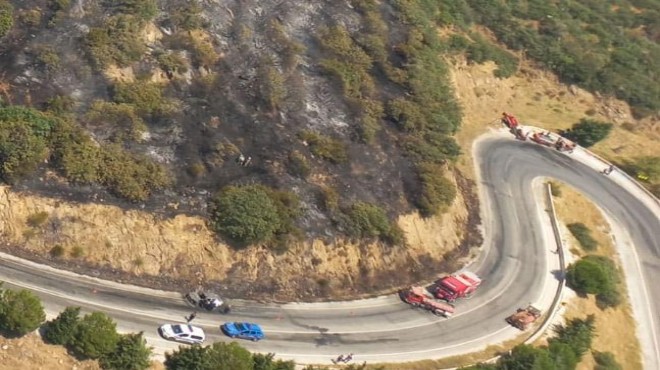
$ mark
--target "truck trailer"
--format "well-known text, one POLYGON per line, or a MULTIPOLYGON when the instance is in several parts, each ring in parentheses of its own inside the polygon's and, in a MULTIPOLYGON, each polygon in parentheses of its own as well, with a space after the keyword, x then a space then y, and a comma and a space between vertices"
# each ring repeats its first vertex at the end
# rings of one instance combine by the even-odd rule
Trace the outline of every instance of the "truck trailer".
POLYGON ((454 307, 448 303, 437 301, 427 294, 425 288, 418 286, 414 286, 409 289, 401 292, 401 297, 406 303, 431 311, 433 314, 446 317, 450 317, 455 311, 454 307))

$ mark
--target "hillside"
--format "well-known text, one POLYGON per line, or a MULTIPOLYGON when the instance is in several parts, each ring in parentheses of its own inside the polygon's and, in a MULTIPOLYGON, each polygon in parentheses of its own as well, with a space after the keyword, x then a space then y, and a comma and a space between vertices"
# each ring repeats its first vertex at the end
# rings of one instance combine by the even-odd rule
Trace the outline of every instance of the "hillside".
MULTIPOLYGON (((587 114, 614 120, 630 131, 657 132, 657 30, 652 20, 659 7, 652 1, 615 1, 612 6, 581 6, 572 0, 549 6, 543 2, 421 1, 275 2, 271 1, 40 0, 20 1, 0 0, 0 97, 0 155, 3 160, 0 177, 8 185, 3 196, 5 250, 81 271, 171 288, 201 284, 222 287, 231 296, 287 299, 340 296, 386 290, 456 268, 470 248, 480 244, 478 211, 470 171, 470 140, 504 109, 551 116, 559 111, 529 110, 530 105, 557 97, 537 88, 534 97, 504 89, 518 79, 532 81, 538 68, 550 68, 564 81, 598 92, 552 128, 565 128, 587 114), (628 100, 633 112, 623 118, 592 108, 612 96, 628 100), (599 64, 578 69, 586 49, 599 64), (462 71, 490 61, 490 67, 469 72, 484 75, 478 80, 462 71), (609 23, 621 31, 612 35, 600 31, 609 23), (625 12, 627 21, 611 23, 625 12), (616 45, 628 44, 623 56, 616 45), (300 276, 301 268, 315 273, 300 276)), ((647 157, 627 163, 651 173, 650 186, 660 180, 652 150, 647 157)), ((589 94, 571 87, 572 94, 589 94)))

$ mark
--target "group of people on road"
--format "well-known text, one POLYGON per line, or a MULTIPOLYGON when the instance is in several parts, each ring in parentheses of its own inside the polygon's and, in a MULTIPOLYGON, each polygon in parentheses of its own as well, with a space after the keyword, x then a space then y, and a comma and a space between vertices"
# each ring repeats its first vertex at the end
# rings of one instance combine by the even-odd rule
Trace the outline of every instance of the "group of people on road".
POLYGON ((350 353, 347 355, 340 354, 337 358, 332 360, 332 362, 336 364, 340 362, 346 363, 350 362, 353 358, 353 353, 350 353))

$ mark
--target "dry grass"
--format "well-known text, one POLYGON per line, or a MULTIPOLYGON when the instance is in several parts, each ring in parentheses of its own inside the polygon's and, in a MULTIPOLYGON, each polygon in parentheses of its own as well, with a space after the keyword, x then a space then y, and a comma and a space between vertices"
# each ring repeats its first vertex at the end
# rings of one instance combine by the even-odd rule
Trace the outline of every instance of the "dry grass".
MULTIPOLYGON (((593 342, 592 349, 597 351, 613 353, 619 363, 625 364, 625 369, 642 369, 640 346, 635 331, 636 323, 632 316, 631 309, 627 301, 615 309, 600 310, 596 305, 594 296, 586 298, 575 297, 567 303, 566 318, 583 317, 589 314, 595 315, 596 336, 593 342)), ((582 222, 592 231, 592 235, 600 244, 594 254, 611 257, 619 264, 616 251, 608 234, 609 228, 600 212, 593 203, 579 193, 568 186, 561 185, 561 196, 555 198, 556 211, 561 222, 565 224, 576 222, 582 222)), ((578 367, 578 370, 586 370, 593 369, 594 361, 591 354, 586 354, 578 367)), ((567 235, 572 246, 577 246, 577 241, 571 235, 567 235)), ((573 247, 572 250, 578 255, 585 255, 578 247, 573 247)), ((625 290, 625 285, 620 288, 625 290)))

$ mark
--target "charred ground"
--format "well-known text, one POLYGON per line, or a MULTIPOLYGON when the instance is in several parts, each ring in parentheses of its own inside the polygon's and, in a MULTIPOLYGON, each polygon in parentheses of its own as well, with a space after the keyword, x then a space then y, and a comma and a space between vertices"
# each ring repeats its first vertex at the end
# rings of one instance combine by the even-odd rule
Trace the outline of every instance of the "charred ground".
MULTIPOLYGON (((406 80, 393 81, 357 41, 367 13, 390 21, 400 17, 396 7, 387 4, 315 1, 300 3, 278 1, 216 1, 196 2, 174 1, 91 2, 77 1, 13 1, 16 26, 3 40, 0 62, 5 103, 55 111, 53 99, 65 100, 67 115, 98 143, 118 141, 125 151, 142 155, 164 166, 173 177, 172 186, 132 203, 124 203, 97 184, 66 181, 42 166, 39 172, 15 182, 19 188, 84 201, 105 201, 170 213, 185 212, 204 214, 209 195, 226 185, 258 183, 294 192, 302 201, 303 216, 299 219, 300 227, 311 236, 334 235, 337 222, 322 205, 328 190, 339 195, 340 206, 345 207, 359 200, 380 205, 392 216, 413 210, 422 186, 416 165, 427 160, 406 156, 404 145, 409 135, 383 113, 383 103, 413 93, 406 80), (137 113, 147 126, 137 141, 116 136, 118 122, 99 122, 88 117, 95 101, 117 102, 118 84, 157 84, 168 107, 165 113, 137 113), (342 58, 344 50, 327 48, 322 37, 330 27, 345 30, 352 48, 370 59, 365 82, 358 83, 359 93, 347 92, 347 82, 320 64, 325 60, 342 58), (347 160, 324 160, 300 134, 305 130, 331 139, 346 154, 347 160), (377 106, 370 139, 364 139, 361 117, 366 99, 377 106), (291 175, 291 153, 299 154, 309 168, 309 176, 291 175), (117 51, 100 50, 90 35, 100 30, 117 51), (248 167, 239 166, 234 159, 241 153, 252 159, 248 167), (174 55, 178 68, 164 65, 162 55, 174 55), (110 28, 121 26, 134 33, 127 36, 110 28), (153 14, 148 16, 150 3, 157 5, 153 14), (137 52, 139 57, 130 58, 130 52, 137 52), (131 35, 136 40, 122 40, 131 35)), ((388 69, 404 74, 408 55, 393 52, 395 45, 406 45, 411 28, 394 20, 381 39, 388 69)))

